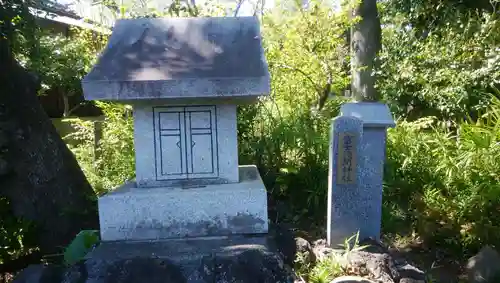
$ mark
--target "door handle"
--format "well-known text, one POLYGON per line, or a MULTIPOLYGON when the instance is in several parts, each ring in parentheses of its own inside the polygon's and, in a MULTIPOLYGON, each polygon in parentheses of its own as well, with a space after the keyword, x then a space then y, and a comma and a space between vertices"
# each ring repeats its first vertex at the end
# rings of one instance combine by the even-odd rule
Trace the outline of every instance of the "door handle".
POLYGON ((179 141, 175 144, 180 148, 181 148, 180 145, 180 141, 179 141))
POLYGON ((194 147, 196 143, 193 141, 192 140, 191 144, 192 149, 194 147))

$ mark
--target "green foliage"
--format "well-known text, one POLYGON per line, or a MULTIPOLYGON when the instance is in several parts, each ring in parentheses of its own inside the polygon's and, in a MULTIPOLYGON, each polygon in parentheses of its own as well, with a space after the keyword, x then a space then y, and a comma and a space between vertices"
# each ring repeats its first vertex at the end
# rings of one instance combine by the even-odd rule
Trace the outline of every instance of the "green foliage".
POLYGON ((394 222, 409 224, 413 230, 430 242, 439 245, 453 247, 462 252, 473 251, 485 244, 495 244, 499 239, 500 226, 496 221, 500 216, 500 140, 500 101, 494 97, 492 105, 477 121, 463 122, 456 126, 456 132, 441 126, 433 126, 433 118, 421 119, 412 123, 400 121, 396 129, 389 132, 388 159, 386 170, 384 196, 386 214, 384 223, 386 231, 399 228, 394 222))
POLYGON ((328 283, 337 277, 339 277, 345 274, 341 263, 337 261, 332 259, 333 260, 328 260, 320 261, 311 271, 308 277, 309 281, 307 282, 316 283, 328 283))
POLYGON ((263 17, 264 46, 271 74, 271 98, 262 100, 259 104, 239 108, 238 121, 238 130, 240 157, 240 164, 257 164, 269 191, 272 205, 279 202, 286 203, 286 211, 277 216, 288 218, 293 212, 294 218, 288 220, 310 222, 309 217, 322 221, 326 210, 327 175, 328 169, 328 151, 330 119, 336 115, 341 100, 334 98, 321 104, 322 96, 341 92, 347 83, 347 74, 343 70, 343 59, 346 53, 342 36, 344 29, 349 23, 345 14, 333 14, 329 7, 314 1, 308 11, 299 7, 293 10, 276 10, 274 14, 263 17))
POLYGON ((0 2, 0 43, 8 46, 11 51, 15 53, 20 52, 26 52, 27 54, 33 51, 37 47, 37 42, 34 33, 37 29, 34 18, 30 13, 28 9, 28 3, 37 3, 37 0, 32 1, 18 0, 5 0, 0 2))
POLYGON ((440 120, 459 122, 469 115, 476 117, 477 113, 485 110, 490 99, 485 93, 491 93, 500 83, 500 34, 496 31, 500 29, 500 21, 497 14, 465 12, 452 9, 448 12, 454 14, 444 18, 441 26, 437 29, 428 28, 424 31, 410 24, 412 18, 404 13, 394 9, 395 1, 390 1, 385 5, 381 5, 384 25, 383 34, 383 50, 380 55, 381 65, 378 86, 385 100, 389 102, 393 111, 399 116, 413 120, 427 116, 435 116, 440 120))
POLYGON ((78 160, 89 182, 90 182, 97 194, 101 194, 122 184, 133 178, 135 174, 135 162, 133 143, 133 129, 132 110, 129 105, 125 105, 113 103, 97 102, 97 106, 101 108, 105 116, 105 120, 101 124, 102 132, 102 136, 96 149, 95 146, 95 126, 93 122, 89 121, 74 120, 74 126, 79 130, 65 138, 81 141, 78 146, 71 148, 78 160))
MULTIPOLYGON (((457 248, 461 251, 471 251, 486 243, 493 244, 500 240, 498 223, 500 189, 499 103, 485 93, 494 93, 500 82, 500 42, 498 14, 472 9, 458 1, 439 1, 439 5, 431 1, 390 0, 379 3, 383 26, 383 49, 379 57, 378 89, 399 119, 397 128, 389 131, 384 192, 383 227, 386 232, 414 231, 422 237, 443 247, 457 248)), ((312 2, 306 10, 296 3, 294 7, 277 8, 262 18, 264 46, 271 75, 272 92, 270 98, 262 99, 258 104, 239 107, 238 115, 239 163, 257 165, 268 189, 271 215, 275 221, 291 221, 298 226, 310 228, 312 224, 324 225, 326 205, 330 119, 338 114, 339 105, 345 101, 338 96, 349 86, 349 58, 345 35, 352 23, 345 10, 335 14, 325 3, 312 2)), ((70 137, 81 141, 81 145, 71 148, 98 195, 134 178, 133 125, 129 106, 112 103, 97 103, 106 116, 102 123, 103 133, 98 149, 94 151, 94 125, 89 122, 77 121, 78 132, 70 137)), ((79 80, 89 69, 107 38, 97 38, 89 32, 77 31, 70 40, 59 37, 49 38, 42 34, 20 32, 30 18, 9 17, 15 21, 27 20, 8 31, 16 37, 14 45, 17 57, 27 66, 40 73, 44 86, 62 88, 67 93, 80 93, 79 80), (40 38, 39 44, 30 45, 34 38, 40 38)), ((144 4, 140 7, 119 6, 115 1, 104 1, 119 17, 139 17, 224 15, 227 11, 216 6, 192 7, 185 1, 174 1, 166 11, 157 11, 144 4)), ((321 262, 308 274, 313 282, 325 282, 343 272, 338 260, 321 262)), ((10 253, 22 248, 17 236, 25 227, 15 221, 4 220, 6 228, 4 251, 10 253)))
POLYGON ((35 235, 31 232, 33 227, 28 222, 13 216, 8 202, 5 198, 0 198, 0 215, 2 216, 0 219, 0 264, 4 264, 10 260, 18 258, 20 256, 30 252, 34 246, 30 244, 33 239, 29 237, 35 235))
POLYGON ((41 75, 42 87, 42 93, 47 90, 56 88, 61 91, 70 95, 77 93, 81 94, 81 90, 80 83, 82 78, 90 69, 93 57, 91 53, 87 52, 84 44, 79 40, 74 40, 61 35, 47 35, 40 36, 39 41, 40 46, 38 50, 37 55, 32 58, 25 58, 19 62, 29 69, 34 70, 41 75))
POLYGON ((84 230, 77 234, 75 238, 66 248, 64 252, 64 263, 67 265, 72 265, 82 260, 85 256, 92 248, 95 245, 99 242, 99 231, 95 230, 84 230))
POLYGON ((334 251, 328 258, 318 261, 315 266, 311 268, 307 274, 302 274, 309 280, 306 282, 317 283, 327 283, 338 277, 345 275, 356 275, 360 276, 363 274, 356 274, 356 271, 351 270, 349 263, 349 258, 352 253, 364 249, 369 246, 359 246, 359 232, 348 238, 345 239, 342 252, 334 251))

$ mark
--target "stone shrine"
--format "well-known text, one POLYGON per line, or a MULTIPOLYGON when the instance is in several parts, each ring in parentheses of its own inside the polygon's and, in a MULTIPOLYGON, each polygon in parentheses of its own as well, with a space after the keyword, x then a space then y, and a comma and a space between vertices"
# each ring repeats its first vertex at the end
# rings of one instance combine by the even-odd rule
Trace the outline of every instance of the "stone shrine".
POLYGON ((151 240, 190 237, 267 233, 268 229, 266 189, 255 166, 238 166, 236 110, 238 104, 251 103, 270 92, 270 79, 262 45, 258 20, 254 17, 238 17, 214 18, 167 18, 118 20, 106 47, 95 66, 81 82, 86 100, 100 100, 115 101, 133 105, 136 179, 98 198, 101 241, 132 240, 151 240))

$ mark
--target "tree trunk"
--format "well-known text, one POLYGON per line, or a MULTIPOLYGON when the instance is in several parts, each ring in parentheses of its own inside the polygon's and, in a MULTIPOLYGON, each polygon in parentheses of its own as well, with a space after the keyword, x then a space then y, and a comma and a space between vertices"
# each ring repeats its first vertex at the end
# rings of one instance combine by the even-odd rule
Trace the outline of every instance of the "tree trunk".
POLYGON ((0 196, 7 199, 14 216, 31 222, 35 227, 37 244, 42 254, 59 253, 81 229, 97 229, 98 223, 95 195, 71 151, 67 148, 39 103, 36 95, 39 85, 36 78, 16 62, 6 40, 0 39, 0 163, 0 196))
POLYGON ((351 30, 351 67, 352 77, 351 90, 352 94, 357 101, 375 101, 379 99, 378 94, 375 88, 375 75, 372 73, 375 65, 375 61, 377 54, 381 47, 381 27, 376 4, 376 0, 361 0, 361 3, 353 9, 354 16, 359 16, 360 20, 351 30))

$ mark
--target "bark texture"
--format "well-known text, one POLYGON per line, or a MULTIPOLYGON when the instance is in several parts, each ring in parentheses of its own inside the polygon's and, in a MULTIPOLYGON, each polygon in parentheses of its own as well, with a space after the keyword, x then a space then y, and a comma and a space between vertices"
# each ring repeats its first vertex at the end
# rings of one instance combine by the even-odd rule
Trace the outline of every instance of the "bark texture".
POLYGON ((379 99, 378 93, 375 88, 375 75, 372 73, 375 66, 375 59, 381 47, 381 27, 376 4, 376 0, 361 0, 361 3, 353 9, 354 16, 360 16, 360 21, 351 29, 351 53, 352 81, 351 88, 352 94, 357 101, 375 101, 379 99))
POLYGON ((35 227, 37 243, 42 254, 59 253, 81 229, 94 229, 98 227, 98 221, 95 195, 79 166, 74 156, 64 143, 41 106, 36 95, 39 83, 36 77, 19 65, 13 57, 6 40, 0 40, 0 196, 7 198, 14 216, 30 221, 35 227))

